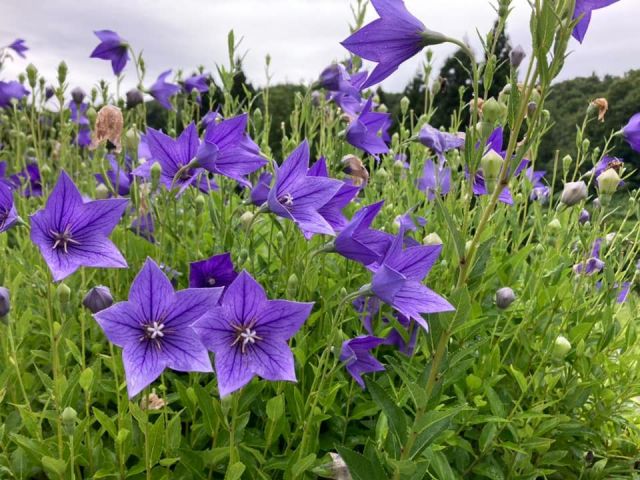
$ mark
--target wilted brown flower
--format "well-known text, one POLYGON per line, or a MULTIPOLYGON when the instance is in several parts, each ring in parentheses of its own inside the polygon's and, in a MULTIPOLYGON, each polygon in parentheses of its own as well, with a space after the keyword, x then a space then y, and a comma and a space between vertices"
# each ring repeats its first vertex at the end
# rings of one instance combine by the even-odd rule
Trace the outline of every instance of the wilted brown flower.
POLYGON ((124 122, 122 113, 120 109, 112 105, 105 105, 98 112, 91 144, 89 148, 94 151, 101 143, 108 141, 113 144, 117 153, 121 152, 121 138, 124 122))
POLYGON ((166 404, 165 400, 160 397, 155 393, 155 389, 153 389, 151 393, 146 397, 142 397, 140 403, 140 408, 143 410, 159 410, 165 406, 166 404))
POLYGON ((349 154, 343 157, 341 161, 344 167, 343 172, 350 176, 355 186, 359 186, 367 183, 369 179, 369 174, 365 167, 360 159, 354 155, 349 154))
POLYGON ((607 113, 609 107, 607 99, 603 98, 597 98, 591 102, 591 106, 598 109, 598 119, 600 122, 604 122, 606 113, 607 113))

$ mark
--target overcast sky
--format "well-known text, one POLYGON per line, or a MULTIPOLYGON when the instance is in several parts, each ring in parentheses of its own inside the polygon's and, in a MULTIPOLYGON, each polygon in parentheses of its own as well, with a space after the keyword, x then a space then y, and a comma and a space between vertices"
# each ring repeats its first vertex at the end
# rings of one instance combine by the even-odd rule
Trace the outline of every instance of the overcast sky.
MULTIPOLYGON (((5 79, 16 76, 31 61, 52 82, 55 78, 56 66, 63 59, 70 68, 69 81, 72 87, 78 85, 88 89, 100 79, 114 79, 109 62, 88 57, 98 41, 92 32, 99 29, 112 29, 128 40, 136 51, 143 50, 148 69, 147 86, 163 70, 173 68, 190 72, 200 64, 212 72, 216 63, 226 63, 227 32, 233 28, 237 38, 243 37, 241 51, 246 52, 245 71, 254 86, 265 83, 265 55, 271 54, 273 83, 312 81, 329 62, 344 59, 346 50, 338 43, 349 34, 348 24, 352 19, 349 0, 14 0, 2 0, 2 21, 0 25, 0 45, 7 44, 17 37, 24 38, 31 49, 26 60, 18 59, 6 66, 0 75, 5 79)), ((640 38, 637 22, 640 17, 640 0, 623 0, 595 13, 586 40, 582 45, 572 40, 571 53, 561 78, 600 74, 621 74, 640 65, 640 38)), ((476 29, 484 34, 492 27, 496 14, 488 0, 406 0, 407 7, 430 28, 452 36, 469 40, 475 49, 479 50, 476 29)), ((513 46, 520 44, 529 52, 530 44, 528 25, 530 11, 526 0, 514 0, 515 9, 507 29, 513 46)), ((393 91, 401 91, 421 63, 423 57, 418 55, 383 83, 383 88, 393 91)), ((433 47, 437 68, 455 48, 446 45, 433 47)), ((125 89, 133 85, 135 72, 130 64, 125 71, 125 89)), ((375 18, 374 11, 369 11, 369 18, 375 18)))

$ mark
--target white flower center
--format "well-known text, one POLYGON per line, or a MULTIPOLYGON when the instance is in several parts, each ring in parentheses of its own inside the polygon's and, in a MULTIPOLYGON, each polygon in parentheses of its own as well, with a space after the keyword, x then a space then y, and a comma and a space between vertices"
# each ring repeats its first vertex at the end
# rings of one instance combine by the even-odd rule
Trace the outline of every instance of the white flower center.
POLYGON ((148 325, 147 325, 145 329, 149 338, 153 339, 164 337, 164 334, 162 330, 163 330, 165 325, 163 323, 159 323, 155 320, 152 324, 148 325))

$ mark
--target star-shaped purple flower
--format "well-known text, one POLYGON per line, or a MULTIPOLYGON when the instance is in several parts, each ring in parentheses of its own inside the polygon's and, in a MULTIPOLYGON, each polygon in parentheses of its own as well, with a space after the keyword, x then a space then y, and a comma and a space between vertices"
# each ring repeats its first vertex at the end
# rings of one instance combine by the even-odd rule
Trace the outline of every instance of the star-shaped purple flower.
POLYGON ((193 75, 185 79, 183 84, 183 88, 186 93, 189 93, 195 90, 200 93, 208 92, 209 88, 208 81, 208 74, 201 74, 199 75, 193 75))
POLYGON ((194 328, 204 345, 215 354, 215 368, 220 396, 224 397, 243 387, 256 375, 270 381, 296 381, 293 355, 287 341, 296 334, 310 314, 313 304, 280 300, 268 300, 264 290, 247 272, 243 270, 226 290, 220 306, 213 307, 194 324, 194 328))
POLYGON ((418 245, 403 249, 404 237, 404 232, 402 228, 399 233, 394 239, 381 264, 374 273, 371 285, 371 290, 377 297, 408 318, 414 320, 425 329, 430 329, 422 314, 452 311, 456 309, 449 302, 422 284, 424 279, 440 254, 442 245, 418 245))
POLYGON ((386 142, 390 141, 388 130, 391 125, 391 117, 389 113, 375 112, 372 111, 372 98, 369 98, 357 118, 352 120, 346 130, 346 139, 352 145, 372 155, 384 154, 389 152, 389 148, 386 142))
POLYGON ((444 155, 448 151, 461 148, 465 143, 464 139, 450 133, 441 131, 426 123, 421 129, 418 136, 419 141, 425 146, 432 150, 438 157, 441 162, 444 162, 446 159, 444 155))
POLYGON ((12 190, 4 183, 0 182, 0 233, 5 232, 17 223, 19 219, 19 217, 15 208, 12 190))
POLYGON ((20 100, 29 94, 29 91, 20 83, 16 81, 10 81, 8 82, 0 81, 0 108, 5 108, 10 106, 13 99, 20 100))
POLYGON ((332 199, 341 187, 342 182, 331 178, 313 177, 308 175, 309 157, 309 145, 305 139, 276 170, 275 177, 275 183, 269 192, 267 204, 270 211, 277 215, 291 220, 304 232, 322 234, 335 235, 333 228, 318 211, 332 199))
POLYGON ((418 182, 418 188, 426 193, 428 200, 433 200, 437 194, 440 195, 446 195, 450 192, 451 186, 451 169, 443 165, 437 165, 432 159, 426 159, 423 169, 423 175, 418 182))
POLYGON ((157 79, 148 90, 148 93, 166 109, 170 110, 174 109, 169 99, 180 91, 180 87, 178 85, 167 82, 166 79, 170 74, 172 70, 166 70, 159 75, 157 79))
POLYGON ((358 384, 364 389, 365 385, 362 374, 380 371, 384 371, 385 367, 369 352, 385 342, 382 338, 370 336, 360 336, 343 342, 340 355, 340 361, 344 362, 349 373, 358 384))
POLYGON ((9 45, 6 47, 17 53, 20 57, 25 58, 26 58, 24 53, 30 49, 26 46, 25 40, 23 39, 18 38, 13 42, 9 45))
POLYGON ((207 259, 190 263, 189 284, 190 288, 200 288, 223 287, 229 286, 238 275, 234 268, 230 253, 226 253, 215 255, 207 259))
POLYGON ((132 283, 127 301, 120 302, 95 314, 94 317, 105 333, 109 341, 123 349, 122 356, 125 372, 129 397, 133 397, 154 381, 167 368, 182 372, 213 372, 208 353, 191 327, 200 317, 217 305, 222 289, 187 289, 176 292, 168 278, 153 260, 148 259, 132 283))
POLYGON ((572 34, 581 44, 583 41, 591 20, 592 11, 598 9, 606 7, 618 1, 619 0, 576 0, 575 8, 573 18, 576 19, 580 18, 580 20, 574 29, 572 34))
POLYGON ((120 75, 127 63, 129 59, 127 42, 119 36, 116 32, 109 30, 100 30, 93 33, 99 38, 100 42, 92 52, 89 58, 97 58, 111 61, 112 68, 114 75, 120 75))
POLYGON ((31 216, 31 239, 39 248, 43 257, 50 269, 55 282, 64 279, 82 266, 104 268, 126 268, 127 264, 121 253, 108 237, 122 216, 128 203, 127 199, 110 199, 84 202, 78 189, 66 172, 62 171, 59 178, 46 203, 45 207, 31 216))
POLYGON ((354 54, 378 64, 361 88, 366 88, 381 82, 398 69, 399 65, 421 51, 424 45, 423 40, 423 34, 426 30, 425 26, 407 10, 402 0, 370 0, 380 17, 354 33, 341 43, 348 50, 354 54))

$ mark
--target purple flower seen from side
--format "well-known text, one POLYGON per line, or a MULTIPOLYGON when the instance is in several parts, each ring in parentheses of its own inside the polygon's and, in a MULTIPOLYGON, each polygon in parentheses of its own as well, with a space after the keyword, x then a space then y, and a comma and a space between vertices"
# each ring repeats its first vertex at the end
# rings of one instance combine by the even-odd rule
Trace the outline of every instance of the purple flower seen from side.
POLYGON ((370 228, 371 224, 382 208, 384 201, 381 201, 374 204, 361 208, 353 217, 335 239, 334 246, 336 252, 348 259, 353 260, 367 266, 377 263, 381 261, 392 242, 394 237, 390 234, 370 228))
POLYGON ((464 145, 465 140, 453 134, 447 132, 443 132, 435 128, 428 124, 425 124, 421 129, 418 135, 419 141, 435 153, 441 162, 446 161, 444 154, 449 151, 460 148, 464 145))
POLYGON ((155 223, 152 214, 149 212, 145 213, 142 213, 132 221, 129 230, 151 243, 156 243, 155 234, 155 223))
POLYGON ((89 126, 90 122, 87 116, 87 112, 89 105, 87 102, 81 103, 77 103, 72 100, 69 104, 70 116, 70 120, 77 125, 85 126, 89 126))
POLYGON ((313 304, 280 300, 269 300, 263 288, 246 271, 242 271, 226 290, 220 305, 212 308, 194 324, 194 328, 204 345, 215 354, 215 368, 220 396, 224 397, 243 387, 256 375, 270 381, 296 381, 293 355, 288 344, 289 339, 295 335, 310 314, 313 304))
POLYGON ((105 171, 106 176, 101 173, 95 174, 96 181, 101 184, 107 185, 107 180, 113 189, 121 196, 129 196, 131 185, 133 178, 131 171, 132 162, 130 157, 126 154, 125 161, 125 167, 121 166, 113 154, 107 154, 105 158, 106 158, 109 164, 109 168, 105 171))
POLYGON ((589 276, 601 272, 605 266, 605 262, 601 260, 600 255, 601 248, 603 240, 602 238, 597 238, 592 247, 591 256, 584 261, 574 265, 573 270, 576 275, 580 275, 583 274, 589 276))
POLYGON ((384 154, 389 152, 389 148, 386 142, 389 141, 388 130, 391 125, 391 117, 389 113, 375 112, 372 111, 372 99, 370 98, 366 103, 359 115, 350 122, 346 131, 346 139, 352 145, 372 155, 384 154))
POLYGON ((58 181, 47 200, 45 207, 31 216, 31 240, 38 246, 43 257, 50 269, 55 282, 61 280, 72 274, 80 267, 115 268, 126 268, 127 264, 121 253, 108 237, 119 221, 125 211, 128 201, 124 199, 110 199, 85 202, 76 186, 66 172, 62 171, 58 181))
POLYGON ((443 165, 436 164, 432 159, 426 159, 423 169, 423 175, 418 182, 418 188, 426 193, 428 200, 433 201, 437 195, 447 195, 451 189, 451 169, 443 165))
POLYGON ((228 287, 238 275, 235 269, 231 258, 231 254, 227 252, 222 254, 214 255, 207 259, 190 263, 189 280, 189 284, 190 288, 228 287))
MULTIPOLYGON (((637 114, 633 115, 627 124, 622 130, 623 136, 635 152, 640 152, 640 113, 635 113, 637 114)), ((0 106, 2 106, 2 103, 0 99, 0 106)))
POLYGON ((402 0, 372 0, 373 5, 380 17, 354 33, 341 43, 348 50, 354 54, 378 64, 371 74, 364 83, 362 88, 366 88, 381 82, 398 69, 399 65, 421 51, 424 45, 423 36, 426 30, 425 26, 407 10, 402 0))
POLYGON ((204 136, 204 140, 200 145, 196 155, 198 165, 212 173, 228 177, 247 187, 251 186, 246 176, 263 167, 268 161, 260 155, 259 148, 246 132, 247 127, 248 115, 247 113, 218 122, 209 123, 204 136))
POLYGON ((28 198, 33 197, 38 197, 42 196, 42 183, 40 171, 36 162, 29 162, 23 170, 13 175, 11 175, 10 180, 12 187, 16 189, 23 196, 28 198))
POLYGON ((0 233, 7 231, 19 221, 19 217, 15 208, 13 195, 13 191, 4 183, 0 182, 0 233))
POLYGON ((384 343, 383 339, 369 335, 365 336, 360 336, 343 342, 340 355, 340 359, 345 365, 348 372, 361 387, 365 389, 365 384, 362 375, 368 373, 380 371, 384 371, 385 367, 371 354, 371 351, 384 343))
POLYGON ((193 75, 189 77, 184 80, 183 88, 185 92, 189 93, 195 90, 200 93, 208 92, 209 88, 208 81, 208 74, 200 74, 198 75, 193 75))
POLYGON ((617 2, 619 0, 576 0, 573 18, 576 19, 580 19, 571 34, 582 44, 590 23, 593 10, 604 8, 617 2))
POLYGON ((125 67, 129 59, 127 42, 119 36, 116 32, 109 30, 100 30, 93 33, 99 38, 100 42, 92 52, 89 58, 97 58, 110 61, 112 66, 113 73, 119 76, 125 67))
POLYGON ((262 206, 268 199, 270 189, 270 185, 273 178, 273 175, 269 172, 262 172, 259 177, 255 185, 251 188, 250 197, 251 203, 257 206, 262 206))
POLYGON ((592 171, 596 179, 604 172, 609 169, 614 169, 617 173, 621 173, 621 171, 624 166, 624 161, 620 158, 608 156, 603 156, 595 165, 592 171))
POLYGON ((270 211, 279 216, 291 220, 304 232, 319 234, 335 235, 333 228, 318 211, 331 200, 340 189, 342 184, 339 180, 319 177, 308 176, 309 158, 309 145, 305 139, 275 171, 275 183, 268 195, 267 205, 270 211))
POLYGON ((157 79, 148 90, 148 93, 163 107, 168 110, 174 110, 170 100, 170 99, 180 91, 180 87, 178 85, 170 83, 166 81, 172 70, 166 70, 159 75, 157 79))
POLYGON ((132 283, 127 301, 120 302, 95 314, 94 317, 111 343, 121 347, 129 397, 133 397, 158 378, 166 368, 182 372, 213 372, 208 353, 191 327, 199 318, 217 305, 222 289, 186 289, 175 292, 170 281, 157 264, 151 259, 147 259, 144 265, 132 283))
POLYGON ((6 108, 12 105, 11 104, 12 100, 20 100, 29 94, 29 91, 20 83, 16 81, 11 81, 7 82, 3 81, 0 81, 0 108, 6 108))
POLYGON ((423 285, 422 282, 434 264, 440 253, 442 245, 417 245, 403 249, 404 237, 404 232, 401 228, 399 233, 394 239, 382 262, 373 275, 371 286, 372 293, 404 316, 415 321, 428 331, 428 325, 422 314, 445 312, 455 310, 453 306, 442 297, 423 285))
POLYGON ((15 40, 9 45, 6 47, 12 50, 20 56, 20 57, 25 58, 25 52, 29 50, 29 49, 26 45, 25 40, 19 38, 15 40))

